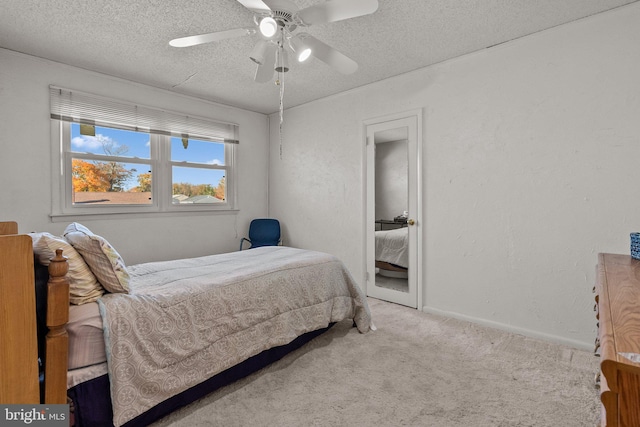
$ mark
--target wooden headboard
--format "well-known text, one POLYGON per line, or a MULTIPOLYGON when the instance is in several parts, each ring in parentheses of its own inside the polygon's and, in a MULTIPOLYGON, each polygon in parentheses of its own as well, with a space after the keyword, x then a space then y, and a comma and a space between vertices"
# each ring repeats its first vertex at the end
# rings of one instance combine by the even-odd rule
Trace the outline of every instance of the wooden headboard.
POLYGON ((18 234, 18 226, 17 222, 11 221, 7 221, 9 222, 0 222, 0 235, 7 235, 18 234))
POLYGON ((41 403, 40 394, 38 360, 34 264, 33 245, 31 237, 25 234, 18 234, 18 226, 16 222, 0 222, 0 335, 2 342, 0 349, 0 404, 36 404, 40 403, 61 404, 67 403, 66 392, 66 382, 68 358, 68 338, 65 326, 68 321, 69 293, 69 285, 65 277, 68 270, 67 260, 62 255, 62 249, 57 251, 49 266, 49 280, 47 286, 47 325, 49 331, 46 337, 46 353, 44 399, 41 403))

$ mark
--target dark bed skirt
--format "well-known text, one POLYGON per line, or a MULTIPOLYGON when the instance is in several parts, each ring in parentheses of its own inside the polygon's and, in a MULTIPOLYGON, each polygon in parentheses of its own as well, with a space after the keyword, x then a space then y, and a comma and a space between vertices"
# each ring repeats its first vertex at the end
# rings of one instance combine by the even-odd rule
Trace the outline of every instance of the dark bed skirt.
MULTIPOLYGON (((166 400, 123 425, 130 427, 146 426, 176 410, 191 403, 220 388, 247 376, 278 360, 330 329, 334 325, 330 323, 328 327, 307 333, 298 337, 289 344, 269 349, 238 364, 181 393, 166 400)), ((68 390, 68 395, 73 402, 73 417, 76 427, 113 427, 113 418, 109 379, 107 374, 91 380, 81 383, 68 390)))

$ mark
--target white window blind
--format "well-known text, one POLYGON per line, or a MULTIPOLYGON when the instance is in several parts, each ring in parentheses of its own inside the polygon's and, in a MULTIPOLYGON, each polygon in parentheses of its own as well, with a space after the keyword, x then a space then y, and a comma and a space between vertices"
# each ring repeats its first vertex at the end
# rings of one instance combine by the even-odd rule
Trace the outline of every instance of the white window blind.
POLYGON ((50 86, 51 118, 58 120, 98 126, 112 127, 139 132, 143 132, 216 142, 239 144, 238 135, 238 125, 218 122, 205 118, 190 116, 145 106, 133 104, 79 91, 50 86))

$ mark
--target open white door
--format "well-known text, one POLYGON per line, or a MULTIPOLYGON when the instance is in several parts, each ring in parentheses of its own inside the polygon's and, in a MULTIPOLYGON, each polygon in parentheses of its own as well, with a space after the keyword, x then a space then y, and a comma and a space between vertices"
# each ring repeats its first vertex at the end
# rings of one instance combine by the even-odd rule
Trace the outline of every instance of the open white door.
POLYGON ((419 237, 421 228, 420 205, 420 141, 422 112, 419 110, 364 122, 366 133, 366 220, 365 224, 366 246, 366 291, 368 296, 416 308, 421 305, 422 294, 420 282, 421 272, 420 256, 422 243, 419 237))

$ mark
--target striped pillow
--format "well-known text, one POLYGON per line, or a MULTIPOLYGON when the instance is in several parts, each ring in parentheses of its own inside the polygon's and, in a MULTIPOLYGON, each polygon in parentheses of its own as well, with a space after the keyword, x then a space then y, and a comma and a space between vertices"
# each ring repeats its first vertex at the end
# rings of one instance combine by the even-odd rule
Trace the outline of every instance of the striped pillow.
POLYGON ((103 295, 104 290, 98 282, 96 278, 82 257, 63 237, 55 236, 49 233, 44 232, 42 233, 29 233, 33 241, 33 247, 34 253, 39 263, 48 266, 51 258, 55 257, 55 252, 58 248, 63 250, 63 256, 67 257, 69 266, 68 272, 66 276, 70 286, 70 303, 78 305, 93 302, 103 295))
POLYGON ((129 293, 129 283, 130 277, 125 265, 124 261, 117 251, 112 247, 106 239, 93 233, 86 227, 77 223, 72 223, 64 230, 64 236, 74 248, 78 251, 100 283, 108 292, 117 293, 129 293))

